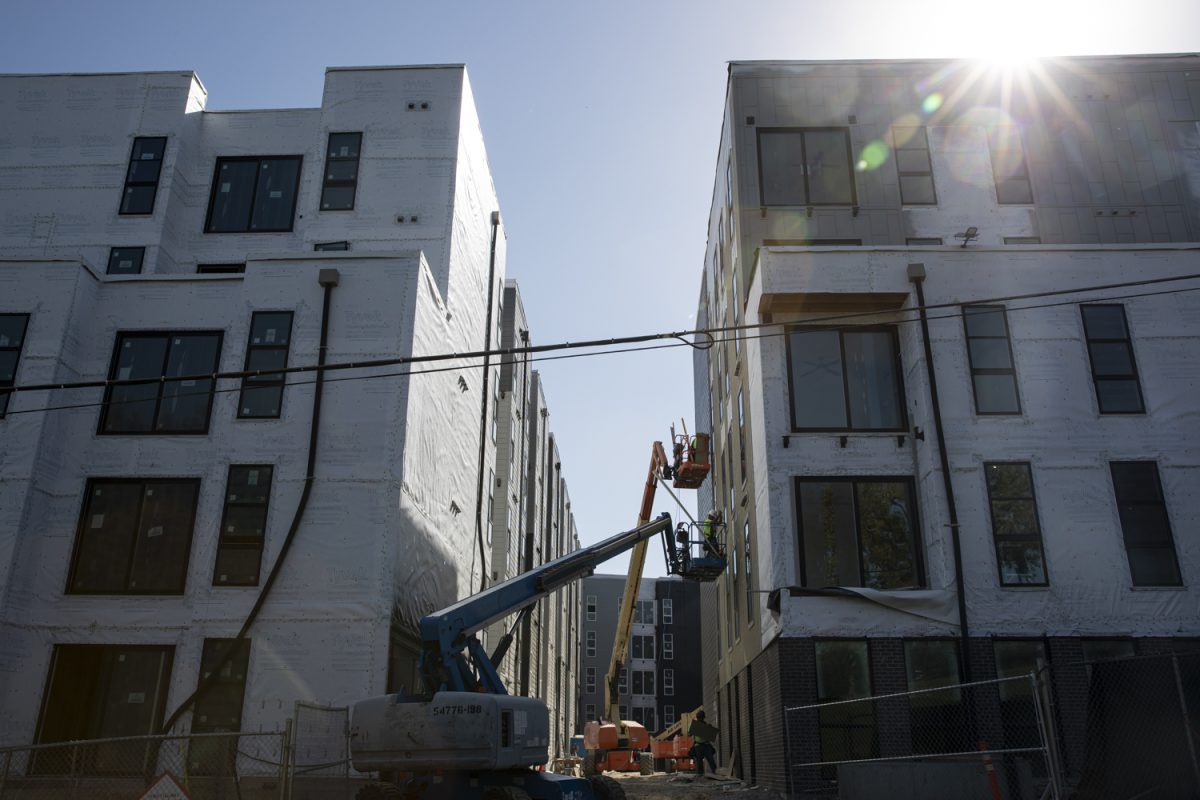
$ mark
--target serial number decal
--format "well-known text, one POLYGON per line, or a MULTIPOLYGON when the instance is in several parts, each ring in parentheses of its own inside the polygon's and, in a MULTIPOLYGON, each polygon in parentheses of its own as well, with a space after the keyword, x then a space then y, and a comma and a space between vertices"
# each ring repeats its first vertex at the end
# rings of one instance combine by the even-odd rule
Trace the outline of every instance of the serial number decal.
POLYGON ((482 705, 478 704, 459 704, 434 707, 433 712, 434 715, 453 715, 476 714, 482 713, 482 705))

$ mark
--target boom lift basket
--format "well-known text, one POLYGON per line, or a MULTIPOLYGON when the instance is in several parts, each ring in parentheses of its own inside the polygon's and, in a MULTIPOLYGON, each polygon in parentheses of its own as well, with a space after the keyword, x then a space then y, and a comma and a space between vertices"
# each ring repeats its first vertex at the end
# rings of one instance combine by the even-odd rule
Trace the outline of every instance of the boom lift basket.
POLYGON ((662 540, 668 573, 699 582, 713 582, 723 573, 727 566, 726 525, 722 520, 706 520, 700 523, 679 523, 671 537, 665 531, 662 540))
POLYGON ((672 472, 674 489, 697 489, 702 485, 711 468, 709 453, 709 434, 698 432, 689 437, 686 433, 673 435, 672 455, 673 459, 672 472))

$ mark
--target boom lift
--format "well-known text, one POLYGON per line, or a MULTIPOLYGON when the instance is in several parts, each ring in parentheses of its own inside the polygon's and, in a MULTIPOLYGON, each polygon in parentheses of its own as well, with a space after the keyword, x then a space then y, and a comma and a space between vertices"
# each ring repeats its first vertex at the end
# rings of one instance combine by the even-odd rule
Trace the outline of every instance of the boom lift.
POLYGON ((419 667, 425 694, 409 696, 402 693, 365 699, 354 706, 351 729, 351 755, 355 770, 388 772, 395 781, 368 785, 359 794, 359 800, 395 798, 466 798, 484 800, 617 800, 625 796, 617 781, 601 776, 579 778, 534 770, 548 760, 549 728, 547 706, 539 699, 509 695, 496 670, 512 641, 512 632, 537 601, 573 581, 592 574, 598 565, 631 548, 640 548, 643 560, 646 542, 657 533, 669 538, 673 530, 670 515, 664 513, 654 520, 567 555, 491 587, 421 619, 422 652, 419 667), (515 611, 518 620, 489 657, 475 634, 515 611))
MULTIPOLYGON (((647 541, 642 540, 633 549, 617 622, 611 659, 605 682, 605 704, 603 720, 589 720, 585 723, 583 768, 585 775, 599 774, 606 770, 633 771, 639 769, 637 753, 650 745, 649 734, 640 722, 620 719, 619 676, 629 642, 646 555, 647 541)), ((653 442, 651 459, 638 516, 639 527, 649 521, 657 488, 662 480, 672 480, 675 488, 698 489, 710 471, 707 434, 701 433, 689 438, 685 427, 683 434, 677 435, 672 427, 672 461, 668 460, 662 441, 653 442)), ((710 529, 703 540, 694 540, 686 523, 681 523, 679 531, 663 536, 664 553, 669 573, 695 580, 714 581, 725 568, 725 552, 717 531, 710 529), (693 556, 693 550, 698 543, 702 549, 693 556)))

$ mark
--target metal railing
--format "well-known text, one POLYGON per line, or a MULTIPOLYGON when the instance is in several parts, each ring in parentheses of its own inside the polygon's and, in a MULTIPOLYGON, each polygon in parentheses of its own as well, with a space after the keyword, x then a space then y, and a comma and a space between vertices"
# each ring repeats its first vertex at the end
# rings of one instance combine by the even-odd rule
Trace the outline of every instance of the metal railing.
POLYGON ((1051 719, 1047 677, 1044 672, 1025 675, 784 708, 785 750, 789 784, 794 794, 837 788, 841 796, 855 796, 858 786, 904 783, 940 788, 940 796, 973 796, 1011 799, 1062 798, 1062 769, 1051 719))
POLYGON ((286 799, 288 731, 269 733, 202 733, 182 735, 124 737, 0 748, 0 800, 124 800, 138 798, 158 783, 163 790, 173 783, 195 800, 245 797, 286 799))

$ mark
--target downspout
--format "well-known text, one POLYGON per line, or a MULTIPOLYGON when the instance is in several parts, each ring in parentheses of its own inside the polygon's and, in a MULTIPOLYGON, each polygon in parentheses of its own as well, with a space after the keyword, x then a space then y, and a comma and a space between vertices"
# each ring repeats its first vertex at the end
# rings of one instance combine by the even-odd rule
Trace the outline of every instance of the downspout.
POLYGON ((275 562, 263 585, 256 601, 234 639, 206 678, 202 677, 196 688, 170 716, 161 728, 161 734, 168 734, 181 715, 193 705, 200 696, 219 680, 221 668, 232 658, 240 642, 245 639, 250 629, 265 603, 279 575, 296 535, 307 506, 315 476, 316 457, 325 371, 321 369, 326 362, 330 307, 332 291, 339 283, 340 277, 338 270, 330 268, 319 269, 318 280, 324 289, 318 357, 311 418, 305 484, 290 526, 275 562))
POLYGON ((477 502, 475 512, 476 529, 481 568, 480 592, 487 587, 487 575, 488 571, 482 520, 485 457, 486 453, 490 366, 490 358, 495 282, 494 278, 498 229, 500 218, 499 210, 491 213, 491 236, 488 277, 487 306, 485 327, 481 411, 480 438, 478 462, 477 502))
POLYGON ((920 318, 925 360, 935 431, 947 505, 952 546, 961 644, 960 649, 964 683, 972 681, 972 673, 969 649, 969 632, 965 593, 965 586, 959 524, 941 413, 931 344, 923 285, 926 275, 923 264, 908 264, 908 278, 915 288, 918 309, 920 318))

